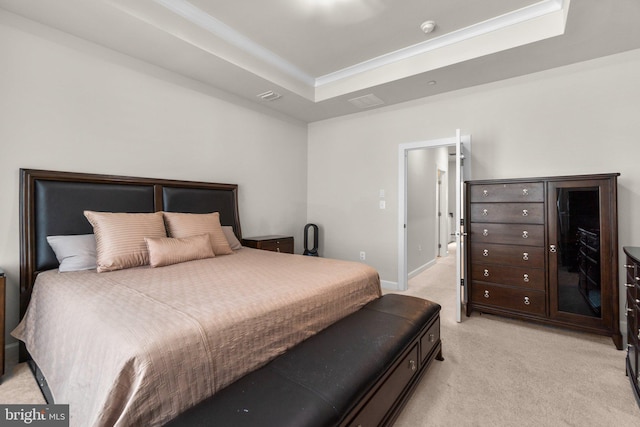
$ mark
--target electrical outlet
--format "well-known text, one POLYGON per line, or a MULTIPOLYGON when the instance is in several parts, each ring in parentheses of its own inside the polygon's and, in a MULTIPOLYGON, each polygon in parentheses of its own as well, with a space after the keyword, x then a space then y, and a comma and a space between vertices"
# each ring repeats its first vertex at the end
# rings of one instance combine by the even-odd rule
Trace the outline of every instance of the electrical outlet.
POLYGON ((360 254, 360 260, 364 261, 366 259, 366 255, 364 251, 361 251, 360 254))

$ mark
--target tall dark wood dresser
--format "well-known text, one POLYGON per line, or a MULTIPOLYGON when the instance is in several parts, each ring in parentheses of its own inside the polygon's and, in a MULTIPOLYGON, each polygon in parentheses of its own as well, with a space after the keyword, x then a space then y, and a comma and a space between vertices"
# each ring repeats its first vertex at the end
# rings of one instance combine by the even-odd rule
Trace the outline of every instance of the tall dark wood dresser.
POLYGON ((626 290, 627 341, 626 372, 638 405, 640 406, 640 247, 624 247, 623 249, 626 255, 626 261, 624 265, 626 272, 625 286, 626 290))
POLYGON ((5 359, 5 340, 4 336, 5 332, 5 291, 6 286, 4 270, 0 269, 0 382, 1 382, 3 373, 4 375, 5 359))
POLYGON ((470 276, 467 316, 474 310, 543 323, 611 336, 617 348, 622 350, 622 337, 619 324, 617 229, 617 174, 472 181, 466 183, 467 270, 470 276))

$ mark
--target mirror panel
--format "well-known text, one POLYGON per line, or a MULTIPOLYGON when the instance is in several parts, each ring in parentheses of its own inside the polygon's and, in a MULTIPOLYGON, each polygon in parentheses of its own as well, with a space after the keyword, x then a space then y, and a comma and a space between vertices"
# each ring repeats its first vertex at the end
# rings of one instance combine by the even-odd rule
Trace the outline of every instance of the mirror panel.
POLYGON ((599 318, 601 317, 600 228, 600 208, 599 187, 584 187, 580 188, 557 188, 556 198, 557 220, 557 257, 558 311, 599 318))

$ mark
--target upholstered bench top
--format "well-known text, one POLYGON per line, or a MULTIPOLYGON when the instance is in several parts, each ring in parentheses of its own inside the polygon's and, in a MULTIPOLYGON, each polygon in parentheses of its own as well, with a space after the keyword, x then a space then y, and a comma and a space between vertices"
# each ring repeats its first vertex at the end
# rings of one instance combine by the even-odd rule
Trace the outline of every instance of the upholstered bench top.
MULTIPOLYGON (((424 333, 425 327, 439 316, 440 306, 433 302, 418 298, 388 293, 301 343, 275 359, 263 367, 249 374, 172 420, 167 426, 225 426, 295 427, 330 426, 337 425, 344 419, 408 349, 424 333)), ((432 348, 421 351, 435 351, 435 345, 439 343, 439 322, 437 341, 432 348)), ((426 360, 426 353, 420 360, 426 360)))

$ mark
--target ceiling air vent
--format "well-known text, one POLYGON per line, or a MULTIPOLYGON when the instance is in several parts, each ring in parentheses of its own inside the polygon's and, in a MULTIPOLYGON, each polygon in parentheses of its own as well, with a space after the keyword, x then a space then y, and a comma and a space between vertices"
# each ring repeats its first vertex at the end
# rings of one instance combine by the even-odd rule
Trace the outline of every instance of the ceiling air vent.
POLYGON ((380 105, 385 104, 382 100, 373 94, 366 95, 350 99, 348 101, 357 107, 363 109, 369 108, 380 105))
POLYGON ((273 101, 278 99, 282 97, 282 95, 276 92, 270 90, 270 91, 265 92, 258 95, 256 96, 258 97, 264 101, 273 101))

